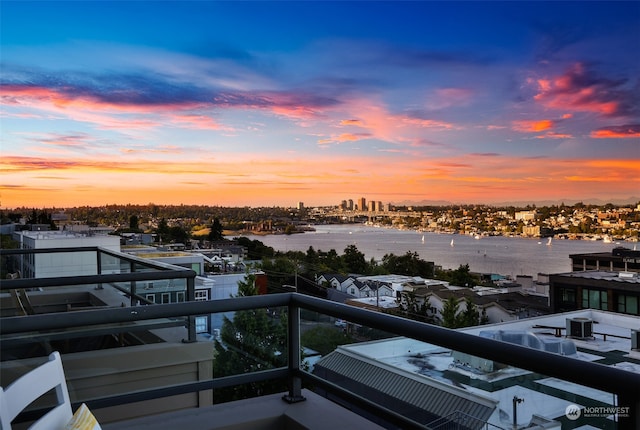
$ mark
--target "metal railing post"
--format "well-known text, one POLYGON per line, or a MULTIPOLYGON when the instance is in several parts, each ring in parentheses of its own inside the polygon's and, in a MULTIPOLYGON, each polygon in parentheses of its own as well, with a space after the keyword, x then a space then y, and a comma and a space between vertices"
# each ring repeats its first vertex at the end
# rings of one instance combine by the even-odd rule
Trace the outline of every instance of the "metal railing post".
MULTIPOLYGON (((96 255, 97 259, 96 264, 97 271, 97 275, 101 275, 102 273, 102 254, 99 248, 96 251, 96 255)), ((99 290, 103 289, 103 287, 102 283, 98 283, 96 287, 96 289, 100 289, 99 290)))
MULTIPOLYGON (((187 317, 187 342, 196 342, 196 316, 191 315, 187 317)), ((187 301, 191 302, 195 301, 195 278, 187 278, 186 281, 187 297, 187 301)))
POLYGON ((289 372, 288 379, 288 394, 283 396, 283 400, 289 403, 296 403, 306 400, 301 392, 302 388, 302 380, 298 373, 301 364, 300 327, 300 308, 292 303, 290 299, 288 309, 288 368, 289 372))
POLYGON ((618 395, 618 407, 623 408, 620 412, 625 412, 618 416, 618 429, 623 430, 635 430, 640 428, 640 392, 636 392, 635 395, 628 394, 618 395))
MULTIPOLYGON (((134 280, 130 281, 130 306, 133 306, 132 307, 137 305, 136 300, 136 293, 137 295, 136 286, 136 282, 137 281, 134 280)), ((130 263, 130 272, 133 273, 135 272, 135 264, 132 260, 130 263)))

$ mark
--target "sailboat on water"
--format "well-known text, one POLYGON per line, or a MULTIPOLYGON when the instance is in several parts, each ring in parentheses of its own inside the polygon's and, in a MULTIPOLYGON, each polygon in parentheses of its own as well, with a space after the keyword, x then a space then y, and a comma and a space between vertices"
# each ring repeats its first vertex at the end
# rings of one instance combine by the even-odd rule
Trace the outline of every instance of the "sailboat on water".
POLYGON ((424 243, 425 243, 425 237, 426 236, 422 235, 421 242, 424 243))
POLYGON ((450 246, 453 247, 454 245, 454 239, 451 239, 450 246))
POLYGON ((549 246, 553 245, 552 244, 552 237, 549 237, 546 245, 549 246))

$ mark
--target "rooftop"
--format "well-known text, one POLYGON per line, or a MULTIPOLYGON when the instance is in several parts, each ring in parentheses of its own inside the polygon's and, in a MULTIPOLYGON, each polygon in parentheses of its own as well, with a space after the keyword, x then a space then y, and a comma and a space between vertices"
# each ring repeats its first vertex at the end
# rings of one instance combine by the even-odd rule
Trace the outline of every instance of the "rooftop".
POLYGON ((555 277, 577 278, 586 279, 600 280, 604 281, 619 282, 630 284, 636 284, 640 285, 640 275, 635 272, 604 271, 601 270, 596 270, 592 271, 577 271, 551 275, 555 277))
MULTIPOLYGON (((428 380, 447 384, 471 395, 477 395, 495 401, 498 405, 487 421, 493 425, 505 427, 513 422, 512 401, 514 396, 526 399, 518 408, 517 417, 519 425, 526 426, 536 414, 551 420, 561 421, 565 416, 565 409, 573 403, 583 407, 590 402, 599 402, 611 405, 615 404, 614 397, 609 393, 552 377, 509 366, 489 366, 485 363, 474 362, 450 349, 408 338, 394 338, 364 343, 341 346, 338 353, 359 357, 362 361, 377 363, 380 368, 392 368, 418 375, 428 380)), ((463 329, 459 331, 477 336, 486 336, 492 332, 509 333, 514 337, 532 334, 549 343, 568 342, 574 343, 578 352, 571 357, 581 361, 601 363, 636 375, 640 374, 640 350, 632 349, 631 330, 640 330, 640 317, 631 316, 601 311, 586 310, 560 314, 543 316, 510 322, 463 329), (593 336, 582 339, 566 337, 567 318, 593 321, 593 336), (563 334, 559 338, 557 329, 563 334)), ((594 420, 592 428, 603 428, 606 422, 594 420)), ((323 366, 322 359, 316 366, 323 366)))

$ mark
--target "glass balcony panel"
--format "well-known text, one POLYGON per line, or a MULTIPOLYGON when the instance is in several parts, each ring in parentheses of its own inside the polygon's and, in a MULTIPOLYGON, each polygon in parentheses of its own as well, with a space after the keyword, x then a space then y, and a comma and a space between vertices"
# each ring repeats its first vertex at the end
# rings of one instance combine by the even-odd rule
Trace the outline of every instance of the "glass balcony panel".
MULTIPOLYGON (((246 375, 257 372, 288 367, 288 309, 284 307, 242 310, 221 314, 210 315, 211 333, 198 333, 198 339, 210 337, 214 344, 213 376, 218 379, 237 375, 246 375)), ((286 381, 280 380, 255 381, 237 386, 220 388, 215 391, 215 402, 219 403, 262 395, 287 391, 286 381)), ((196 317, 196 327, 202 326, 197 323, 202 317, 196 317)))

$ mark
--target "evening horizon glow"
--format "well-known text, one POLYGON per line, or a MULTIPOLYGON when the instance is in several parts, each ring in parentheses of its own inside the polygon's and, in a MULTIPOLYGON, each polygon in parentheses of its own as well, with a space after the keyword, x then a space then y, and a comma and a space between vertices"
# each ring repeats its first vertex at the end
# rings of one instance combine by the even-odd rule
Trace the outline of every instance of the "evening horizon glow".
POLYGON ((4 208, 98 206, 109 204, 193 204, 227 206, 293 206, 300 200, 308 206, 338 205, 342 200, 359 198, 394 203, 433 201, 493 204, 508 201, 617 201, 638 198, 640 185, 640 2, 268 2, 55 2, 1 2, 1 204, 4 208))

